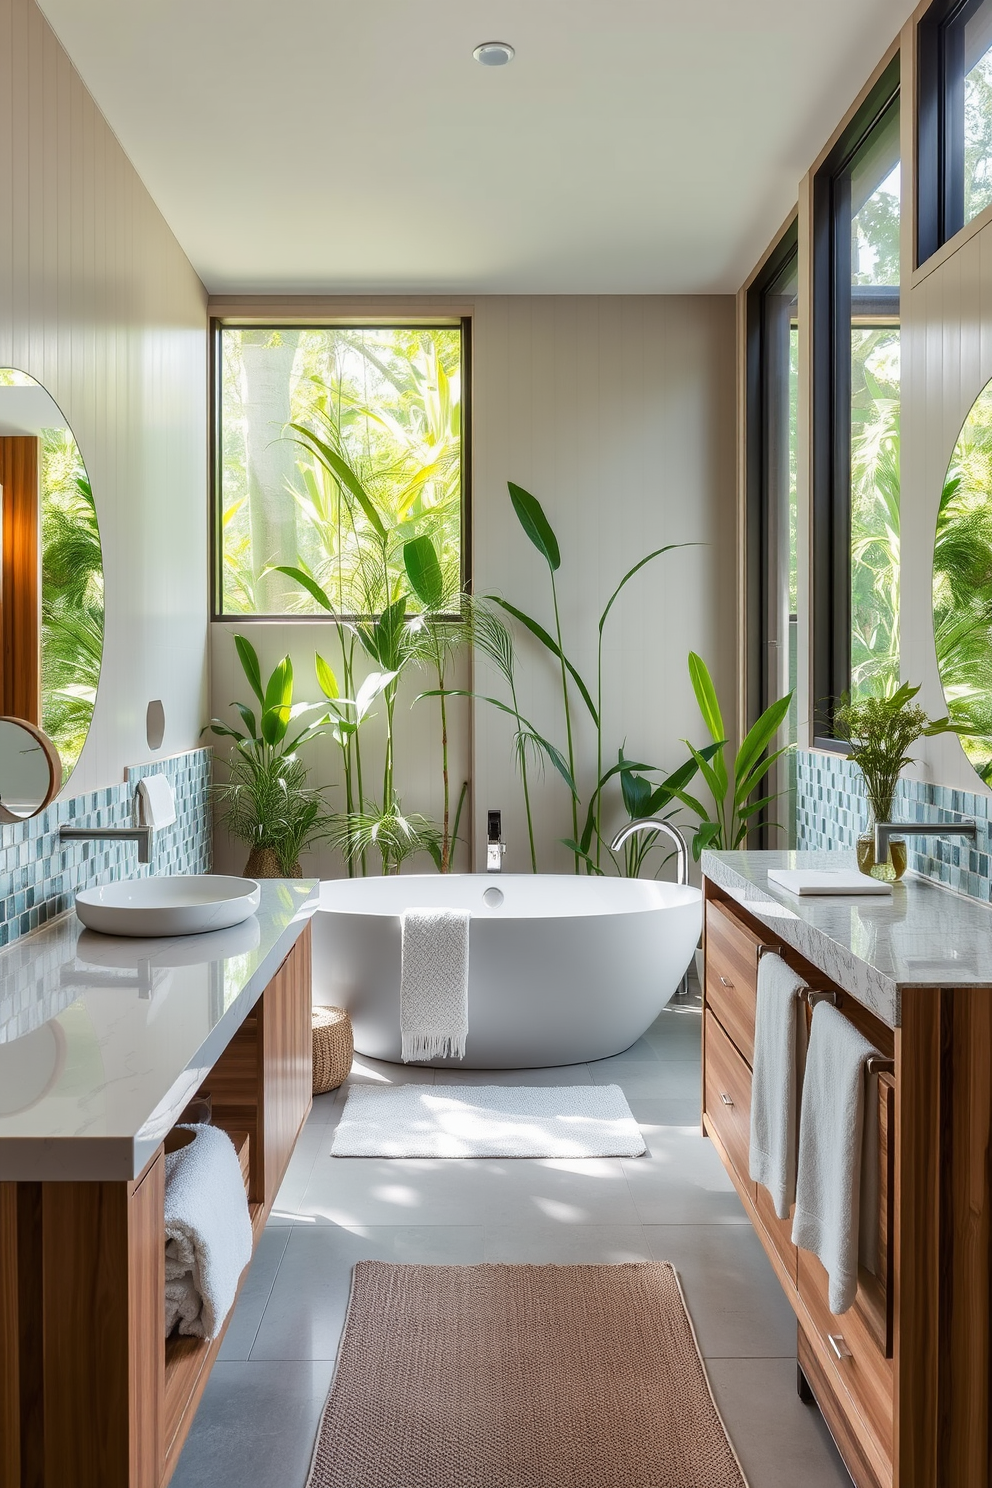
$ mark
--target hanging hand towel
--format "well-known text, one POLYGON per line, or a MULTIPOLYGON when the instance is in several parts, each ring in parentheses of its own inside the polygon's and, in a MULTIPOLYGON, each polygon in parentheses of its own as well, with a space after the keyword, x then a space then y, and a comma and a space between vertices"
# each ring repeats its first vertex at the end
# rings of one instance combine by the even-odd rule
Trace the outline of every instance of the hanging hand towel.
MULTIPOLYGON (((793 1242, 818 1256, 829 1276, 828 1303, 831 1313, 840 1315, 851 1306, 857 1293, 865 1126, 866 1059, 877 1052, 847 1018, 830 1005, 820 1002, 813 1011, 801 1105, 796 1204, 792 1235, 793 1242)), ((866 1213, 869 1225, 876 1216, 866 1213)))
POLYGON ((167 1334, 178 1320, 181 1334, 206 1338, 216 1337, 233 1303, 242 1271, 251 1259, 253 1239, 242 1172, 234 1145, 224 1130, 207 1124, 189 1128, 195 1132, 194 1141, 165 1157, 165 1220, 166 1326, 167 1334))
POLYGON ((447 909, 411 909, 401 915, 401 1057, 404 1062, 429 1060, 436 1058, 464 1058, 468 1028, 468 979, 470 915, 464 911, 447 909))
POLYGON ((799 995, 806 983, 779 955, 766 953, 760 960, 758 969, 750 1126, 749 1170, 751 1178, 768 1189, 778 1218, 786 1220, 795 1198, 798 1115, 797 1098, 800 1058, 806 1028, 799 995))
POLYGON ((171 784, 163 773, 155 773, 140 779, 136 791, 137 825, 159 828, 172 824, 176 819, 175 797, 171 784))

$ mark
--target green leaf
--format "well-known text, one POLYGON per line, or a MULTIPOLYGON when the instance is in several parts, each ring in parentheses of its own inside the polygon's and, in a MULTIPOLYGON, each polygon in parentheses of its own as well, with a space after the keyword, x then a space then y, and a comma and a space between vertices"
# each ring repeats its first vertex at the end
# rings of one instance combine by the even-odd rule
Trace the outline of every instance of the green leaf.
POLYGON ((467 689, 432 689, 419 694, 415 701, 425 698, 445 696, 471 698, 487 702, 498 710, 514 718, 526 734, 530 738, 541 748, 565 782, 574 797, 578 800, 578 792, 566 760, 559 749, 543 736, 514 708, 493 697, 477 693, 467 689))
POLYGON ((275 746, 284 740, 290 719, 293 685, 293 666, 287 654, 275 667, 266 685, 260 724, 262 739, 270 746, 275 746))
POLYGON ((315 670, 318 683, 326 698, 333 701, 340 697, 340 689, 334 671, 320 654, 315 653, 315 670))
POLYGON ((642 568, 659 556, 675 549, 698 544, 669 544, 647 554, 626 573, 612 594, 600 618, 598 627, 600 634, 602 634, 607 618, 614 603, 629 580, 633 578, 642 568))
POLYGON ((716 693, 710 674, 704 661, 695 652, 690 652, 688 660, 690 678, 696 699, 704 722, 713 740, 725 738, 726 734, 716 693))
POLYGON ((534 545, 545 558, 553 572, 559 568, 561 562, 559 546, 554 533, 537 498, 513 482, 508 482, 508 489, 512 505, 524 531, 534 545))
POLYGON ((234 638, 236 648, 246 677, 258 701, 264 705, 264 695, 262 685, 259 660, 254 648, 246 638, 236 634, 234 638))
POLYGON ((414 593, 427 611, 439 611, 445 602, 445 584, 443 574, 432 539, 425 534, 404 544, 403 557, 407 575, 414 593))
POLYGON ((246 728, 248 736, 253 739, 257 738, 257 727, 254 713, 244 704, 236 703, 234 705, 242 719, 246 728))
POLYGON ((603 870, 596 864, 587 851, 571 839, 559 839, 566 848, 585 862, 589 874, 597 876, 603 876, 603 870))
POLYGON ((554 638, 538 622, 505 599, 495 595, 486 595, 487 600, 499 606, 516 619, 550 651, 563 662, 576 685, 586 705, 595 726, 598 727, 598 714, 589 691, 575 667, 563 654, 554 638))
POLYGON ((747 734, 738 752, 735 764, 735 776, 738 781, 751 770, 779 729, 787 717, 793 694, 790 693, 768 707, 758 718, 747 734))
POLYGON ((291 578, 299 584, 315 598, 320 605, 329 612, 333 613, 333 606, 327 594, 311 575, 299 568, 287 566, 276 565, 265 572, 279 572, 291 578))
POLYGON ((367 519, 382 542, 387 540, 386 529, 372 499, 352 467, 325 442, 304 425, 291 422, 288 427, 294 430, 319 458, 340 483, 348 489, 358 502, 367 519))

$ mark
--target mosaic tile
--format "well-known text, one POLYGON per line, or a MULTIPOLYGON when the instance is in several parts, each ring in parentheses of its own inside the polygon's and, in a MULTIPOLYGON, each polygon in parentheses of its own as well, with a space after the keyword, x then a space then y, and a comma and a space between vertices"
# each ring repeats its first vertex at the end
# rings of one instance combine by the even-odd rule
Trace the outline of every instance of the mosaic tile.
POLYGON ((77 890, 98 886, 123 877, 209 872, 212 864, 212 836, 209 798, 213 755, 208 747, 126 769, 123 783, 97 791, 56 800, 46 811, 26 822, 0 825, 0 947, 5 946, 69 908, 77 890), (176 796, 177 822, 153 833, 152 864, 138 865, 134 843, 95 842, 61 843, 58 834, 59 825, 106 827, 133 823, 133 799, 139 778, 159 771, 168 777, 176 796))

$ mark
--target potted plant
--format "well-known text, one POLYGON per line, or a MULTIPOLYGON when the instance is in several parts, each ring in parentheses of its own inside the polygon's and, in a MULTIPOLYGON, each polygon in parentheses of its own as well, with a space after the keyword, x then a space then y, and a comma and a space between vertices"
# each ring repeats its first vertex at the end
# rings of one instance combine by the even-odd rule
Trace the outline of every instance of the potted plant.
POLYGON ((862 873, 889 882, 900 880, 907 866, 906 841, 892 838, 888 860, 879 864, 875 860, 874 827, 877 821, 891 821, 896 787, 902 767, 913 762, 906 751, 921 737, 957 731, 946 716, 932 721, 923 708, 914 702, 920 688, 906 683, 890 694, 871 696, 856 700, 847 695, 843 697, 835 715, 836 731, 850 744, 847 759, 856 764, 863 778, 869 817, 866 830, 858 836, 856 848, 858 866, 862 873))
POLYGON ((257 653, 246 639, 236 635, 235 643, 245 676, 260 708, 259 718, 248 704, 233 703, 245 727, 238 729, 214 718, 208 726, 214 734, 234 740, 228 780, 214 788, 222 820, 232 835, 250 845, 244 876, 258 878, 302 876, 299 853, 317 840, 330 836, 332 817, 324 807, 320 792, 307 786, 307 769, 297 753, 299 747, 325 730, 330 722, 326 715, 293 733, 292 724, 322 705, 293 702, 293 668, 288 654, 279 662, 263 686, 257 653))

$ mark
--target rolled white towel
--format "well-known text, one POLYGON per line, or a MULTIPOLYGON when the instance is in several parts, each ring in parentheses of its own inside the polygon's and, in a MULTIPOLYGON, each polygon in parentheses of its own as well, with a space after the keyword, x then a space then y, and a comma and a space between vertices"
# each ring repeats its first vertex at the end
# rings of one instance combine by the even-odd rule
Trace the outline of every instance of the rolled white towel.
POLYGON ((188 1271, 178 1277, 170 1279, 167 1275, 165 1290, 165 1326, 166 1336, 170 1335, 178 1322, 180 1333, 202 1336, 198 1331, 202 1303, 200 1296, 193 1284, 192 1274, 188 1271))
POLYGON ((243 1179, 235 1147, 223 1129, 207 1125, 189 1127, 195 1134, 191 1143, 166 1156, 165 1211, 167 1314, 174 1303, 181 1333, 210 1339, 217 1335, 233 1303, 242 1271, 251 1259, 253 1238, 243 1179), (185 1289, 187 1278, 198 1303, 195 1315, 185 1289))

